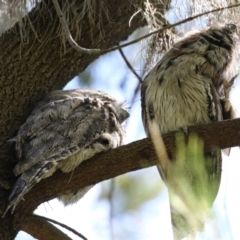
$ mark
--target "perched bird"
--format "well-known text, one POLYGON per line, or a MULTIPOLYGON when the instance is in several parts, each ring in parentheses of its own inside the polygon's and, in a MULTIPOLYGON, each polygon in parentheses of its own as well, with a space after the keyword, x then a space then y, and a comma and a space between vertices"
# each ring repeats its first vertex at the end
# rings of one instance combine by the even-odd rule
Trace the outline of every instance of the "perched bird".
MULTIPOLYGON (((9 197, 9 204, 7 210, 12 207, 12 212, 26 193, 36 184, 43 179, 51 176, 58 169, 67 173, 73 171, 81 162, 90 158, 96 154, 120 146, 123 142, 125 134, 122 124, 129 116, 129 114, 122 104, 117 102, 114 98, 103 92, 91 90, 82 90, 81 89, 64 91, 59 90, 51 93, 43 100, 37 104, 24 124, 19 128, 17 136, 9 141, 15 142, 18 162, 14 169, 14 174, 19 177, 13 187, 9 197)), ((88 191, 91 186, 75 192, 68 192, 58 197, 66 204, 73 203, 77 201, 88 191)))
MULTIPOLYGON (((143 82, 141 90, 142 112, 142 118, 146 134, 151 137, 149 127, 152 122, 156 122, 162 134, 180 130, 186 130, 189 126, 206 124, 211 122, 224 120, 224 114, 230 118, 232 109, 229 103, 228 97, 223 93, 229 92, 231 86, 226 84, 226 73, 229 67, 234 64, 234 54, 236 43, 235 37, 237 29, 236 25, 232 24, 227 24, 223 26, 213 27, 202 30, 193 32, 187 35, 173 46, 153 68, 148 74, 143 82), (225 109, 227 113, 223 114, 225 109)), ((204 155, 210 159, 203 164, 207 174, 207 179, 203 179, 205 189, 195 189, 192 185, 196 186, 196 179, 193 173, 186 168, 186 172, 179 173, 179 176, 186 177, 189 184, 196 198, 208 192, 210 196, 206 196, 210 208, 217 195, 220 183, 222 159, 220 150, 215 150, 204 155)), ((191 223, 187 219, 180 211, 173 206, 171 196, 170 197, 171 215, 175 239, 180 239, 200 229, 192 229, 191 223)), ((158 166, 161 176, 164 178, 164 173, 162 167, 158 166)), ((199 206, 195 206, 194 210, 197 214, 199 206)), ((167 183, 168 179, 164 179, 167 183)))

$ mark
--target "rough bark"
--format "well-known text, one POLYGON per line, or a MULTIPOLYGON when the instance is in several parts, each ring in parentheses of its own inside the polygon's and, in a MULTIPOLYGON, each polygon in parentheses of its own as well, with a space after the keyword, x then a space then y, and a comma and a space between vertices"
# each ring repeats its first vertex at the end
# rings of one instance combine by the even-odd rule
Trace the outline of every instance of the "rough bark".
MULTIPOLYGON (((51 1, 46 0, 33 9, 22 21, 28 31, 25 35, 21 35, 23 30, 18 23, 0 37, 0 97, 1 103, 0 132, 0 143, 1 147, 0 162, 0 214, 3 212, 7 204, 7 198, 9 190, 16 178, 12 172, 13 167, 15 163, 14 149, 5 142, 14 136, 18 128, 24 121, 34 105, 42 95, 55 89, 60 89, 70 80, 80 72, 81 72, 92 62, 100 56, 81 54, 72 49, 67 42, 65 42, 66 50, 64 50, 59 23, 57 16, 51 1)), ((81 26, 81 36, 75 39, 80 45, 86 48, 108 48, 118 44, 121 41, 125 39, 137 28, 145 24, 140 15, 134 18, 130 28, 128 25, 129 20, 135 10, 128 0, 121 1, 117 0, 105 1, 109 11, 109 19, 103 14, 102 23, 104 27, 104 38, 98 28, 90 28, 87 16, 82 19, 81 26)), ((13 239, 21 227, 24 218, 15 217, 18 215, 9 215, 3 219, 0 219, 0 239, 13 239)), ((71 30, 73 37, 75 29, 74 23, 71 23, 71 30)), ((83 2, 79 0, 75 4, 80 4, 83 2)))

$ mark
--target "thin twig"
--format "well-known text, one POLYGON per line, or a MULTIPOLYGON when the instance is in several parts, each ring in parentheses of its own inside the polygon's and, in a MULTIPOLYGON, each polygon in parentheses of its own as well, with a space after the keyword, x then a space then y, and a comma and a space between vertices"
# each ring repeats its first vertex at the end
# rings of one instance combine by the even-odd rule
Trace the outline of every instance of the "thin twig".
POLYGON ((59 5, 58 0, 52 0, 56 10, 57 14, 67 37, 69 43, 73 48, 82 53, 93 54, 100 54, 110 52, 131 45, 140 41, 152 35, 157 33, 162 32, 167 29, 169 29, 182 24, 188 22, 205 15, 227 9, 235 8, 240 6, 240 3, 238 4, 231 5, 226 7, 219 8, 204 12, 191 17, 185 19, 173 24, 170 24, 159 29, 134 40, 125 44, 105 49, 90 49, 84 48, 80 46, 76 43, 72 37, 66 21, 64 16, 61 10, 59 5))
POLYGON ((58 225, 68 230, 76 235, 81 238, 85 240, 89 240, 86 237, 72 228, 64 224, 49 218, 44 217, 39 215, 33 214, 31 215, 27 215, 30 217, 42 219, 53 223, 58 225))
POLYGON ((133 68, 131 64, 129 62, 121 48, 120 47, 119 51, 126 64, 128 67, 137 78, 138 79, 141 84, 143 81, 141 78, 136 72, 133 68))
POLYGON ((139 10, 132 15, 129 21, 129 27, 131 27, 131 22, 136 15, 142 11, 140 8, 139 10))
POLYGON ((138 84, 135 88, 133 96, 130 102, 130 103, 131 108, 134 102, 135 104, 135 100, 139 91, 140 91, 141 85, 141 83, 138 83, 138 84))

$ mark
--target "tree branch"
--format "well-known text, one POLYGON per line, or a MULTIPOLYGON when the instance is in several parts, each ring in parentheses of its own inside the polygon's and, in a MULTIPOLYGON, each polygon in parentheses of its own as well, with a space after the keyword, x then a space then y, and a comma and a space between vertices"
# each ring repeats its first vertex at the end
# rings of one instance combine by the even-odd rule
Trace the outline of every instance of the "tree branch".
POLYGON ((58 0, 52 0, 53 3, 58 16, 67 38, 70 45, 76 50, 82 53, 93 54, 101 54, 101 49, 90 49, 84 48, 78 45, 74 40, 71 34, 67 23, 59 5, 58 0))
POLYGON ((23 226, 23 230, 27 232, 33 236, 38 238, 42 240, 46 239, 47 240, 51 239, 58 240, 72 240, 67 235, 53 225, 48 222, 51 222, 60 226, 68 230, 76 235, 80 238, 84 240, 87 240, 87 238, 75 230, 68 226, 52 219, 37 215, 33 214, 29 215, 27 215, 27 217, 25 221, 23 226))
MULTIPOLYGON (((15 211, 21 215, 21 212, 30 213, 40 204, 56 197, 60 194, 70 190, 77 190, 87 186, 96 184, 100 182, 123 174, 129 172, 153 166, 158 163, 158 159, 155 153, 155 150, 150 140, 151 139, 143 139, 104 153, 99 154, 84 162, 73 173, 66 174, 59 171, 55 173, 52 177, 43 180, 32 189, 25 197, 25 201, 21 202, 15 211)), ((191 127, 188 129, 189 133, 196 132, 200 138, 204 139, 205 145, 205 151, 207 152, 218 146, 222 149, 240 145, 240 118, 238 119, 212 123, 203 126, 191 127)), ((169 156, 172 156, 175 148, 175 133, 172 133, 163 135, 163 139, 169 156)))
POLYGON ((51 239, 58 240, 73 240, 69 237, 59 229, 44 219, 38 218, 33 215, 31 215, 26 218, 22 225, 22 230, 28 233, 35 238, 43 240, 47 240, 51 239))
POLYGON ((122 49, 120 48, 119 50, 120 54, 128 67, 133 74, 135 75, 139 82, 140 83, 144 82, 143 81, 141 77, 137 74, 133 67, 128 60, 124 53, 122 49))

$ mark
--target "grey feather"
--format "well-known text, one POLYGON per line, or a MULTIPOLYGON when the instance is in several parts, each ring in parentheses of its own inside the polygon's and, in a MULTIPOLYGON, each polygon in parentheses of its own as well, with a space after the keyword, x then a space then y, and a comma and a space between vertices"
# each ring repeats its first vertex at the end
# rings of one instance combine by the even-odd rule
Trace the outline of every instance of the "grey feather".
MULTIPOLYGON (((124 107, 122 103, 118 103, 114 98, 103 92, 99 91, 77 89, 68 91, 55 91, 46 96, 45 99, 37 104, 26 121, 19 129, 17 136, 13 138, 16 143, 16 150, 19 161, 13 170, 16 176, 20 175, 11 192, 9 198, 9 204, 8 209, 13 206, 13 211, 25 194, 40 180, 50 176, 58 169, 64 172, 72 172, 81 162, 90 158, 96 154, 119 146, 123 144, 125 133, 122 124, 129 116, 129 114, 124 107)), ((66 193, 66 196, 58 196, 67 204, 78 200, 88 189, 81 189, 73 193, 66 193)))
MULTIPOLYGON (((184 129, 190 126, 205 124, 215 121, 221 121, 223 118, 221 100, 224 94, 223 91, 224 87, 223 84, 228 68, 234 64, 235 38, 236 26, 233 24, 227 24, 223 26, 209 28, 189 34, 173 46, 163 57, 148 74, 143 83, 141 91, 142 103, 142 115, 144 127, 147 135, 151 135, 147 125, 153 121, 157 122, 161 133, 166 133, 184 129)), ((222 162, 220 150, 206 154, 211 158, 210 162, 206 167, 209 178, 206 188, 212 193, 209 203, 210 208, 217 194, 220 182, 221 174, 221 164, 222 162)), ((175 231, 175 238, 180 239, 198 229, 191 229, 191 223, 176 209, 172 209, 172 221, 175 231)), ((190 186, 195 179, 194 175, 190 174, 189 182, 190 186)), ((164 175, 161 171, 161 166, 158 168, 161 174, 164 175)), ((197 213, 200 209, 195 209, 197 213)))

